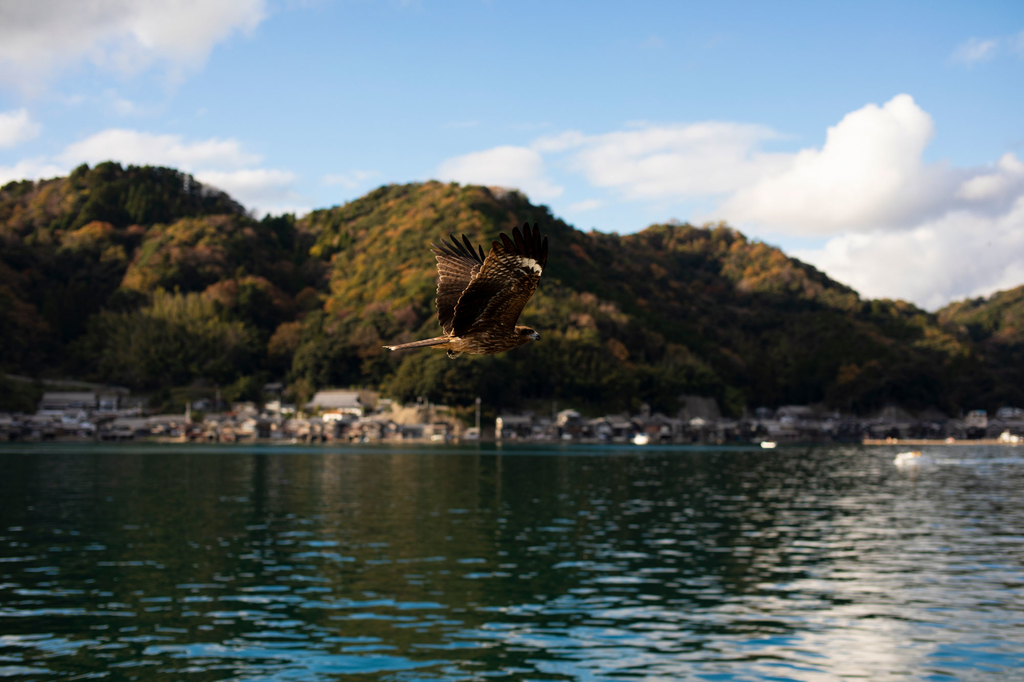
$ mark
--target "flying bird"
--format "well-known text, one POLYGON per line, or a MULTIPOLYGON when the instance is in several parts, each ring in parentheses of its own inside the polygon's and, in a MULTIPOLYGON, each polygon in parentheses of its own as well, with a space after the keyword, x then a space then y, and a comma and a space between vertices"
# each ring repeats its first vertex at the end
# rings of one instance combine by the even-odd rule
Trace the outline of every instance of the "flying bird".
POLYGON ((397 345, 384 347, 392 351, 423 347, 445 348, 450 359, 463 354, 493 354, 508 351, 540 338, 539 334, 531 328, 516 324, 521 312, 536 289, 547 260, 549 242, 541 234, 537 223, 531 228, 527 222, 521 232, 518 226, 512 230, 512 239, 502 232, 485 258, 482 247, 474 247, 466 236, 462 235, 462 243, 451 234, 449 243, 442 240, 441 246, 431 245, 437 261, 438 279, 436 298, 437 314, 444 336, 397 345))

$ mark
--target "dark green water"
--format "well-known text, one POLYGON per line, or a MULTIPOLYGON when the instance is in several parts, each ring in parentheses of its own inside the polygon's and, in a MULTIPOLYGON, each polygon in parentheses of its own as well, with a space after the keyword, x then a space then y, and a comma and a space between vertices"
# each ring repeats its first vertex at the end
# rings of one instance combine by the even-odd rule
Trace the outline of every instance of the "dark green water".
POLYGON ((649 680, 1024 679, 1024 449, 953 447, 936 449, 934 465, 905 473, 892 466, 894 448, 783 448, 775 451, 647 449, 379 449, 9 446, 0 449, 0 675, 17 679, 200 680, 649 680))

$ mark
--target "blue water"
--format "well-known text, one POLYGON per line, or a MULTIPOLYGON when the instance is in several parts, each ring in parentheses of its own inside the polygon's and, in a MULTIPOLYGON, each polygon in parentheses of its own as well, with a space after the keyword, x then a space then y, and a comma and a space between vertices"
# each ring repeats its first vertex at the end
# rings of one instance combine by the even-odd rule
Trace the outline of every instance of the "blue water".
POLYGON ((1024 680, 1024 448, 951 446, 930 450, 933 464, 906 472, 893 466, 893 447, 742 448, 318 448, 56 445, 0 447, 0 677, 31 680, 838 680, 1024 680))

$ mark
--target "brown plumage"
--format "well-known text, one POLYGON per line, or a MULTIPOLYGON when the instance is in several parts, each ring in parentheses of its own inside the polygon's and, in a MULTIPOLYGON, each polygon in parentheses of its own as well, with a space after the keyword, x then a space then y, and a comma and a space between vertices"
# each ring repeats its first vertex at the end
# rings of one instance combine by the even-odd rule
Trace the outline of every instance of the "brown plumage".
POLYGON ((527 327, 515 325, 521 312, 536 289, 547 260, 548 244, 536 224, 531 228, 527 222, 521 230, 514 227, 511 238, 502 233, 485 258, 482 247, 475 248, 464 234, 461 243, 451 234, 451 243, 443 241, 440 247, 431 244, 437 261, 438 279, 436 302, 439 322, 444 336, 393 346, 384 346, 390 350, 424 347, 445 348, 452 359, 463 353, 480 354, 493 354, 507 351, 539 338, 539 334, 527 327))

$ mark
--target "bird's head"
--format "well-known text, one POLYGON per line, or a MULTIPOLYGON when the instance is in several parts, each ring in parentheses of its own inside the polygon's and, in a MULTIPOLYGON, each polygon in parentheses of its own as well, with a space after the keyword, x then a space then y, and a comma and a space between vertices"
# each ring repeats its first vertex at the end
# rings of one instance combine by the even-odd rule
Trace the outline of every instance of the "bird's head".
POLYGON ((521 343, 527 343, 531 341, 535 341, 540 340, 540 334, 531 328, 523 326, 517 326, 516 331, 520 339, 521 343))

